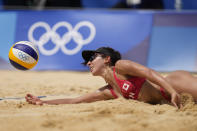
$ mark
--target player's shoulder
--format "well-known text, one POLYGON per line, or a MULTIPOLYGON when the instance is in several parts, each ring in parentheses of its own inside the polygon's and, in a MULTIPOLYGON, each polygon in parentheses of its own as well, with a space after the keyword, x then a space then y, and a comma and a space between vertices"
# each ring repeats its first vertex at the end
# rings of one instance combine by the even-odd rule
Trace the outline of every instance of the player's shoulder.
POLYGON ((128 69, 129 66, 132 65, 132 61, 128 60, 118 60, 115 65, 116 72, 121 73, 119 74, 123 74, 127 73, 128 69))
POLYGON ((132 61, 128 60, 120 59, 122 60, 118 60, 115 65, 116 66, 120 66, 131 62, 132 61))
POLYGON ((119 68, 120 70, 128 67, 129 66, 131 66, 134 62, 130 60, 118 60, 115 65, 115 67, 118 71, 119 68))

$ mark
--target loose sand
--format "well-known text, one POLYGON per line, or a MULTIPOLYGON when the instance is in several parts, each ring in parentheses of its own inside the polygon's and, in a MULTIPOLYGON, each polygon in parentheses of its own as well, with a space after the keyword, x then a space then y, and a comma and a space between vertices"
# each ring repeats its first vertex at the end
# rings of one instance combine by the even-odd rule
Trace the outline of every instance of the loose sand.
MULTIPOLYGON (((197 131, 197 106, 189 95, 185 94, 182 97, 184 107, 179 110, 167 104, 159 105, 152 105, 145 103, 132 100, 125 100, 121 98, 115 100, 101 101, 91 103, 56 105, 48 105, 38 106, 27 104, 24 99, 18 100, 0 100, 0 131, 56 131, 60 130, 73 131, 146 131, 197 131)), ((0 71, 0 97, 24 97, 28 92, 37 95, 46 95, 47 97, 42 99, 50 99, 75 97, 93 91, 106 84, 100 77, 92 77, 90 73, 84 72, 80 72, 52 71, 35 72, 33 71, 0 71)))

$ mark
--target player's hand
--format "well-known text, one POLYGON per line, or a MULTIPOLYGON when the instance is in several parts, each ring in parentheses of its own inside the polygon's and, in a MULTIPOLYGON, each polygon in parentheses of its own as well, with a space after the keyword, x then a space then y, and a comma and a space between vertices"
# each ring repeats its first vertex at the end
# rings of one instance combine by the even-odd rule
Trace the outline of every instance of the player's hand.
POLYGON ((175 92, 171 94, 171 102, 177 109, 182 107, 180 95, 176 92, 175 92))
POLYGON ((26 101, 30 104, 39 105, 43 105, 43 101, 38 98, 39 97, 34 96, 31 94, 27 94, 25 97, 26 101))

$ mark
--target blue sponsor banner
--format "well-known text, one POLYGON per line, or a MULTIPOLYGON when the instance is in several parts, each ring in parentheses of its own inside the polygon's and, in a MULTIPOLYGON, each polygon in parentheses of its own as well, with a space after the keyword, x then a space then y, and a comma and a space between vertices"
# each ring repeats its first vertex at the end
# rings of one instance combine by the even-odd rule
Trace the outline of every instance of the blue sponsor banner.
POLYGON ((93 10, 60 10, 58 11, 20 11, 16 13, 18 14, 17 21, 16 31, 15 37, 15 41, 27 40, 35 43, 38 47, 40 54, 39 60, 37 66, 33 69, 42 70, 84 70, 88 69, 79 63, 83 62, 81 54, 82 50, 87 49, 94 49, 98 48, 102 46, 109 46, 120 51, 124 58, 132 59, 136 56, 140 56, 141 61, 136 59, 136 61, 142 64, 146 64, 147 48, 149 41, 150 34, 152 25, 152 13, 144 12, 121 11, 93 10), (136 48, 136 51, 131 50, 136 48))

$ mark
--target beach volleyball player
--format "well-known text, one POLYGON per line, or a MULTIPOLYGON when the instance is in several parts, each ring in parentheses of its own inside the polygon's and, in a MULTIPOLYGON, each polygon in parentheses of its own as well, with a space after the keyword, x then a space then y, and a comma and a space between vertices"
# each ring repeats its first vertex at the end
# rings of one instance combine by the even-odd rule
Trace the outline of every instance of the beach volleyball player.
POLYGON ((171 72, 168 76, 164 77, 157 72, 151 69, 139 64, 129 60, 121 60, 121 56, 119 52, 109 47, 102 47, 95 50, 85 50, 82 52, 82 56, 85 61, 83 64, 88 66, 93 76, 101 76, 105 80, 107 84, 96 91, 79 97, 74 98, 70 98, 50 100, 44 101, 35 96, 31 94, 26 94, 26 101, 31 104, 41 105, 44 104, 72 104, 86 102, 92 102, 96 101, 103 100, 115 99, 119 97, 123 97, 126 99, 132 99, 145 102, 154 104, 158 104, 162 102, 170 103, 178 108, 181 106, 180 101, 180 94, 185 92, 191 94, 197 102, 197 77, 192 76, 189 72, 183 71, 177 71, 171 72))

